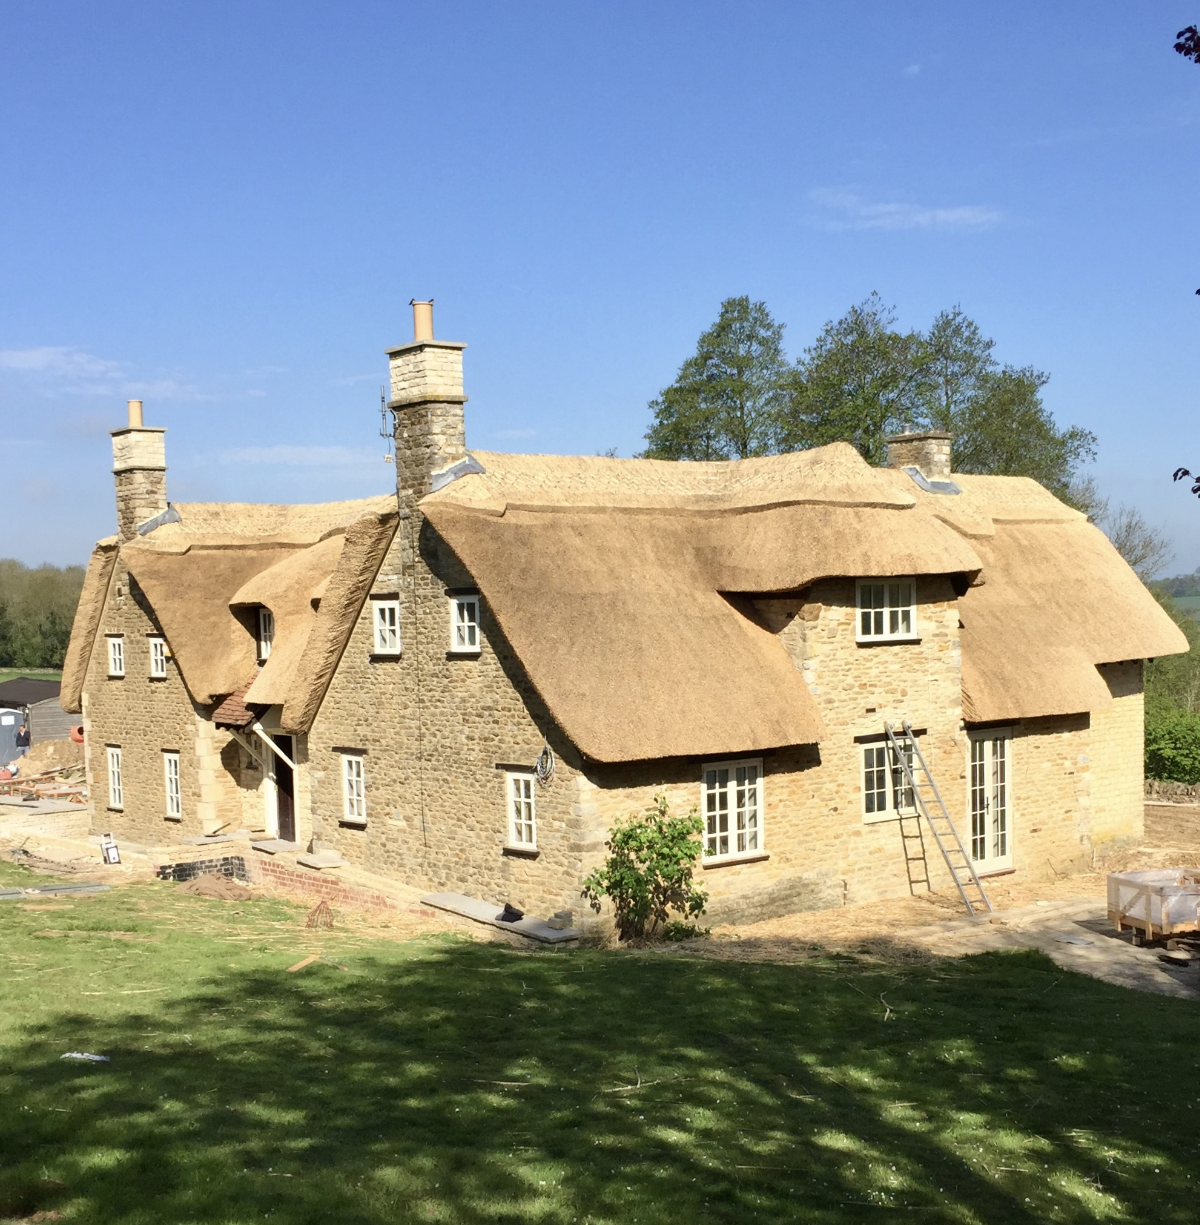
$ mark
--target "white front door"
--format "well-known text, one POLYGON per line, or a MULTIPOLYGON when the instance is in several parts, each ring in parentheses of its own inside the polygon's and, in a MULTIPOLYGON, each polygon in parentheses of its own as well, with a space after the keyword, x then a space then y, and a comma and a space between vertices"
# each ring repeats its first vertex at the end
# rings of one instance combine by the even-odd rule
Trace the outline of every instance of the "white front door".
POLYGON ((1011 736, 1006 733, 972 735, 969 786, 970 814, 969 851, 976 870, 979 874, 1012 868, 1012 842, 1010 776, 1010 756, 1011 736))

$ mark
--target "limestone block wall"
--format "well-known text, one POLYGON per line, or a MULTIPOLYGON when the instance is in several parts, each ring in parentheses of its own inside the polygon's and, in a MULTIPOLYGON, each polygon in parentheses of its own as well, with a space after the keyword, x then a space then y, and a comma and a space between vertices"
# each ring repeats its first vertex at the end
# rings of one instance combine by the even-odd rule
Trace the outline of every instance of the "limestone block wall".
POLYGON ((352 863, 429 889, 452 889, 543 914, 570 907, 578 913, 585 830, 577 799, 577 761, 570 745, 563 742, 482 600, 482 649, 477 656, 450 655, 450 591, 472 587, 471 577, 415 511, 400 527, 376 579, 372 592, 400 594, 401 657, 374 657, 370 599, 366 603, 309 736, 307 775, 315 842, 338 850, 352 863), (550 785, 535 784, 538 836, 537 858, 506 854, 508 816, 504 766, 531 768, 548 740, 558 759, 550 785), (344 822, 341 749, 363 755, 367 810, 365 829, 344 822))
POLYGON ((1144 719, 1143 662, 1137 660, 1099 666, 1099 670, 1113 697, 1112 707, 1092 713, 1089 751, 1092 782, 1092 808, 1091 841, 1097 850, 1119 843, 1141 841, 1144 829, 1144 719))
POLYGON ((440 396, 463 398, 463 345, 451 342, 415 342, 389 353, 390 369, 391 399, 393 403, 406 403, 436 399, 440 396))
POLYGON ((97 832, 110 831, 128 839, 151 843, 203 833, 235 815, 238 803, 236 786, 221 767, 220 756, 228 736, 214 729, 193 702, 172 658, 168 660, 166 679, 150 679, 149 635, 162 633, 139 589, 118 560, 112 578, 84 686, 83 714, 92 829, 97 832), (167 820, 163 750, 179 752, 182 820, 167 820), (121 746, 124 811, 109 809, 107 746, 121 746), (107 635, 124 635, 125 678, 109 678, 107 635))
POLYGON ((1024 877, 1047 878, 1087 869, 1091 863, 1092 771, 1090 748, 1090 715, 1082 714, 1025 720, 1013 727, 1009 781, 1013 869, 1024 877))

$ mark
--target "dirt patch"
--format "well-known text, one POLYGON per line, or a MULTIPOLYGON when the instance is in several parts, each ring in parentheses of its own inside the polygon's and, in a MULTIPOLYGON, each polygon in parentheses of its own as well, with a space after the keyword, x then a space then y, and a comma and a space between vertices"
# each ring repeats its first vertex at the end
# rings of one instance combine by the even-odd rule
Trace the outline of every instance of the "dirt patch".
POLYGON ((250 888, 222 875, 211 873, 197 877, 192 880, 177 886, 177 892, 213 899, 231 901, 244 901, 252 899, 255 895, 250 888))
MULTIPOLYGON (((932 953, 916 938, 923 927, 965 917, 965 910, 958 894, 932 893, 818 911, 803 912, 755 923, 714 927, 711 939, 686 942, 678 947, 683 951, 724 959, 794 962, 839 952, 898 962, 928 959, 932 953)), ((1146 804, 1143 843, 1097 859, 1094 872, 1061 876, 1048 880, 1026 880, 1019 872, 984 880, 999 923, 1007 911, 1080 899, 1106 900, 1107 872, 1171 866, 1200 866, 1200 805, 1146 804)))

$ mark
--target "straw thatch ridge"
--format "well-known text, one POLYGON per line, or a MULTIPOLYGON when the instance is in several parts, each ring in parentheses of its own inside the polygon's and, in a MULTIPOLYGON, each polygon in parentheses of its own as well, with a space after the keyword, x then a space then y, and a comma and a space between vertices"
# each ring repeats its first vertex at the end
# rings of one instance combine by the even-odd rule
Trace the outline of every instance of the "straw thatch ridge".
POLYGON ((74 619, 69 643, 65 658, 60 693, 60 705, 66 713, 81 713, 82 695, 88 666, 100 623, 101 617, 118 552, 118 538, 114 536, 100 540, 92 551, 74 619))
POLYGON ((394 500, 389 511, 363 516, 348 527, 336 567, 323 586, 319 606, 293 677, 291 688, 283 699, 281 722, 284 731, 305 733, 312 724, 393 537, 399 518, 394 500))

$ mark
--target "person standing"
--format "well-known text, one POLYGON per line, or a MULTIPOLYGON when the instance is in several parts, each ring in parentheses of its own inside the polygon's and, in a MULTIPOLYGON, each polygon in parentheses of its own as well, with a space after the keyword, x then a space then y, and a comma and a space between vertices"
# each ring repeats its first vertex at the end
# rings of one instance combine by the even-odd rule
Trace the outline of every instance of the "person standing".
POLYGON ((19 727, 16 736, 15 745, 17 758, 23 757, 29 752, 30 746, 30 734, 26 725, 23 722, 19 727))

